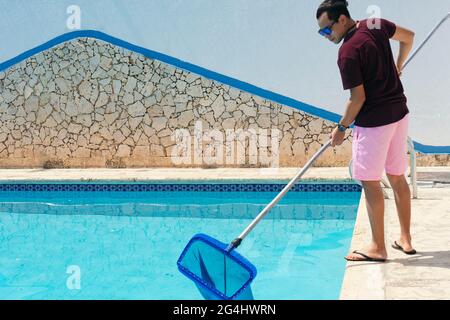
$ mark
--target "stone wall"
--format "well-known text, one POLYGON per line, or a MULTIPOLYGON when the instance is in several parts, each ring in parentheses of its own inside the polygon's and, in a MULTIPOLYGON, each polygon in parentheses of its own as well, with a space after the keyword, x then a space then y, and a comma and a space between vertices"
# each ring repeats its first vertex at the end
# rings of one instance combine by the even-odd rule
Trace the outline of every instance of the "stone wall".
POLYGON ((418 166, 450 166, 450 155, 428 155, 418 154, 417 163, 418 166))
MULTIPOLYGON (((252 162, 249 157, 254 155, 249 140, 244 140, 246 157, 243 161, 225 162, 218 165, 196 161, 180 164, 174 162, 171 156, 176 145, 172 134, 178 129, 185 129, 193 138, 189 145, 194 146, 196 141, 200 143, 202 154, 217 154, 217 140, 196 136, 194 128, 199 122, 204 130, 216 130, 226 136, 227 130, 253 130, 259 134, 268 129, 270 142, 272 130, 279 130, 279 166, 301 166, 328 138, 334 124, 289 107, 281 105, 217 82, 98 40, 81 38, 60 45, 31 57, 0 74, 0 167, 6 168, 19 167, 65 167, 205 167, 218 166, 241 167, 250 166, 255 167, 268 166, 261 161, 252 162)), ((350 136, 341 148, 330 149, 318 160, 317 165, 326 166, 347 166, 351 156, 350 136)), ((258 141, 257 152, 267 146, 258 141)), ((268 154, 272 153, 272 146, 268 142, 268 154)))

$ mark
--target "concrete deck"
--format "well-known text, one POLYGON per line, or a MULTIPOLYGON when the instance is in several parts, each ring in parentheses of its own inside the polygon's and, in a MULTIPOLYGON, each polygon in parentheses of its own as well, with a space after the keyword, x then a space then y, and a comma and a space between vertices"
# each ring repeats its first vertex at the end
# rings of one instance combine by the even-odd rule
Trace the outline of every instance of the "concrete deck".
MULTIPOLYGON (((234 169, 227 168, 223 169, 169 168, 144 168, 142 169, 0 169, 0 181, 40 180, 80 180, 85 181, 108 180, 141 181, 145 181, 154 180, 158 181, 195 180, 246 180, 291 180, 299 170, 299 168, 276 168, 260 169, 256 168, 234 169)), ((314 180, 350 180, 348 169, 340 168, 312 168, 304 175, 303 179, 314 180)))
MULTIPOLYGON (((418 169, 419 185, 419 199, 413 201, 413 221, 412 225, 413 243, 419 254, 415 256, 408 256, 389 247, 390 242, 394 241, 398 235, 398 223, 392 190, 386 190, 390 197, 386 202, 386 238, 388 242, 389 259, 387 263, 347 263, 340 299, 450 299, 450 194, 449 167, 422 167, 418 169)), ((156 169, 0 169, 0 182, 25 181, 49 181, 53 180, 76 181, 116 180, 137 181, 201 180, 203 181, 222 180, 254 180, 258 181, 271 180, 289 180, 298 172, 299 168, 261 169, 187 169, 160 168, 156 169)), ((370 228, 366 212, 364 193, 361 200, 352 240, 351 249, 362 249, 370 239, 370 228)), ((350 180, 347 168, 311 168, 303 178, 316 181, 325 180, 350 180)))
MULTIPOLYGON (((385 232, 388 254, 388 263, 372 263, 348 262, 340 298, 346 300, 450 300, 450 184, 443 184, 439 179, 433 185, 423 181, 423 186, 419 183, 418 195, 419 199, 412 199, 412 227, 413 245, 418 252, 417 256, 409 256, 391 248, 391 243, 399 237, 399 225, 392 190, 386 190, 390 198, 385 201, 385 232)), ((366 211, 365 197, 363 192, 359 208, 352 241, 351 250, 363 249, 371 238, 370 227, 366 211)))

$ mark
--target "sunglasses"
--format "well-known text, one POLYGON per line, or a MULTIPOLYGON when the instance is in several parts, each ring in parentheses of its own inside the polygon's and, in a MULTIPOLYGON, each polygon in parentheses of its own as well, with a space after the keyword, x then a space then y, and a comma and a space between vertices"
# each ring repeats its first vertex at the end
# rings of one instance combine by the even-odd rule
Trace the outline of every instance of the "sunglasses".
POLYGON ((332 22, 330 25, 319 30, 318 33, 323 36, 326 37, 332 34, 333 31, 332 28, 337 22, 332 22))

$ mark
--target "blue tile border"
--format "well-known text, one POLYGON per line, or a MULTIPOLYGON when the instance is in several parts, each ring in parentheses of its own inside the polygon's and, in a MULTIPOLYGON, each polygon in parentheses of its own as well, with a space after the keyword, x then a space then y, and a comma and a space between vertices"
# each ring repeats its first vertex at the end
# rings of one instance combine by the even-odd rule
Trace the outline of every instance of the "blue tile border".
MULTIPOLYGON (((144 184, 138 183, 116 184, 103 184, 81 183, 62 184, 48 183, 19 183, 15 184, 10 183, 0 184, 0 192, 16 191, 21 192, 94 192, 185 192, 280 192, 285 186, 285 184, 207 184, 209 183, 195 184, 178 183, 176 184, 144 184)), ((294 192, 361 192, 362 188, 357 184, 329 184, 324 183, 320 184, 297 184, 290 190, 294 192)))

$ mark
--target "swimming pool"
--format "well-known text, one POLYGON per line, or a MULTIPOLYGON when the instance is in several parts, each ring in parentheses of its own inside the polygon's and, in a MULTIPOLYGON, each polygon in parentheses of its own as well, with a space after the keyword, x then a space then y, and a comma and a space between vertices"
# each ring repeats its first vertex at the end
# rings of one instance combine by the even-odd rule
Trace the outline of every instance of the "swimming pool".
MULTIPOLYGON (((282 188, 284 183, 199 183, 195 182, 127 183, 105 181, 93 183, 71 183, 63 182, 41 183, 0 183, 0 299, 202 299, 194 285, 177 270, 176 261, 187 242, 196 233, 205 233, 225 242, 233 240, 245 227, 282 188)), ((338 299, 345 268, 344 256, 348 251, 353 231, 361 190, 357 184, 329 182, 298 184, 268 215, 252 232, 237 250, 257 266, 258 275, 252 285, 255 299, 338 299)))

